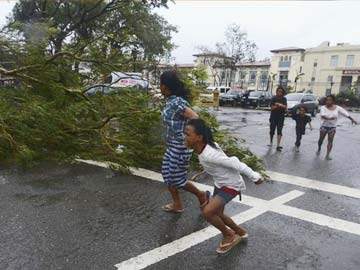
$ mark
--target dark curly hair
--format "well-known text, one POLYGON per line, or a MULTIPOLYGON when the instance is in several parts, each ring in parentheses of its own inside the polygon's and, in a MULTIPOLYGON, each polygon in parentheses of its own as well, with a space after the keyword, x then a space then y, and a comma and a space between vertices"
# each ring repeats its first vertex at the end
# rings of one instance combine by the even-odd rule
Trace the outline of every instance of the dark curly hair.
POLYGON ((172 95, 175 95, 183 98, 188 99, 188 91, 185 86, 184 84, 180 79, 177 74, 176 71, 166 71, 161 74, 160 79, 160 84, 166 86, 170 91, 172 95))
POLYGON ((197 135, 202 135, 203 137, 203 141, 205 144, 209 144, 212 147, 216 149, 217 149, 217 147, 214 141, 211 129, 206 124, 204 120, 200 119, 192 119, 187 122, 187 125, 194 127, 194 130, 197 135))

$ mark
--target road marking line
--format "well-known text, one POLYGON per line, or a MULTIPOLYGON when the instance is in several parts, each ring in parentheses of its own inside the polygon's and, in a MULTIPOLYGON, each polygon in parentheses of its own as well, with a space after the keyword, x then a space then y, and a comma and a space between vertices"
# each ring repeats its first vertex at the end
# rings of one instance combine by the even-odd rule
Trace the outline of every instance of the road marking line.
MULTIPOLYGON (((209 226, 201 230, 188 235, 169 243, 144 253, 115 265, 118 270, 140 270, 174 255, 192 247, 218 235, 219 231, 213 226, 209 226)), ((259 208, 251 208, 238 215, 232 218, 236 218, 236 222, 239 223, 245 222, 254 218, 266 212, 266 210, 262 210, 259 208)))
MULTIPOLYGON (((261 207, 283 215, 293 217, 319 225, 346 232, 358 235, 360 235, 360 224, 336 218, 306 210, 304 210, 294 207, 281 204, 278 204, 274 206, 269 206, 269 201, 254 197, 245 195, 242 195, 243 200, 241 202, 233 201, 233 202, 247 205, 253 207, 261 207)), ((346 193, 344 191, 350 189, 351 192, 358 191, 357 189, 322 182, 299 177, 294 177, 294 182, 285 180, 285 177, 293 177, 290 175, 280 174, 283 181, 288 183, 310 188, 327 191, 333 193, 342 194, 333 190, 334 186, 337 188, 346 188, 340 192, 346 193), (317 185, 324 184, 324 187, 320 186, 317 185)), ((162 178, 161 174, 145 169, 132 169, 133 174, 140 177, 162 182, 162 178)), ((207 185, 195 182, 191 182, 202 190, 213 190, 212 186, 207 185)), ((294 196, 303 192, 299 191, 294 191, 283 195, 286 198, 281 202, 288 200, 287 196, 294 196)), ((83 161, 90 164, 100 164, 101 167, 109 167, 109 163, 105 163, 89 161, 83 161)), ((357 198, 357 193, 351 194, 347 195, 348 196, 357 198)), ((282 200, 282 196, 275 198, 278 200, 282 200)), ((275 175, 278 173, 271 172, 275 175)))
MULTIPOLYGON (((242 202, 232 201, 235 203, 243 204, 254 207, 250 209, 232 217, 237 224, 243 223, 269 211, 295 218, 315 224, 337 230, 357 235, 360 235, 360 224, 301 209, 283 204, 304 194, 304 192, 294 190, 269 201, 258 198, 244 195, 242 202)), ((218 234, 215 228, 209 227, 197 232, 191 234, 166 245, 153 250, 116 265, 120 269, 141 269, 191 247, 208 239, 218 234)), ((357 189, 294 176, 272 172, 270 172, 270 176, 278 181, 315 189, 358 198, 358 191, 357 189), (288 176, 292 180, 287 180, 288 176)), ((162 182, 162 176, 158 173, 144 169, 132 169, 132 173, 137 176, 160 182, 162 182)), ((112 163, 108 163, 78 160, 86 163, 108 168, 112 163)), ((192 183, 202 190, 213 190, 212 186, 194 182, 192 183)))
MULTIPOLYGON (((317 180, 310 179, 271 171, 265 172, 270 176, 271 180, 281 182, 306 188, 318 190, 336 194, 355 198, 360 199, 360 189, 330 183, 317 180)), ((162 178, 161 174, 156 172, 145 169, 130 169, 133 175, 157 181, 162 182, 162 178)), ((76 159, 78 161, 106 168, 109 168, 111 164, 116 166, 116 163, 106 162, 99 162, 90 160, 86 160, 76 159)), ((206 186, 200 187, 204 189, 210 187, 205 185, 206 186)), ((194 182, 197 184, 202 184, 194 182)))
MULTIPOLYGON (((165 259, 203 242, 220 234, 220 232, 212 226, 210 226, 169 243, 144 253, 115 265, 118 270, 140 270, 165 259)), ((303 192, 295 190, 268 201, 262 200, 262 201, 266 202, 266 205, 262 203, 258 206, 245 211, 232 217, 235 223, 240 224, 255 218, 269 211, 268 208, 275 207, 280 204, 285 203, 298 197, 304 194, 303 192)))
POLYGON ((328 192, 355 198, 360 198, 360 189, 330 183, 317 180, 314 180, 296 176, 276 172, 270 171, 265 172, 269 175, 272 180, 290 184, 299 186, 328 192))
POLYGON ((272 206, 268 209, 271 211, 283 215, 295 218, 329 228, 353 234, 360 235, 360 224, 324 215, 290 206, 286 205, 282 205, 278 204, 280 205, 272 206))

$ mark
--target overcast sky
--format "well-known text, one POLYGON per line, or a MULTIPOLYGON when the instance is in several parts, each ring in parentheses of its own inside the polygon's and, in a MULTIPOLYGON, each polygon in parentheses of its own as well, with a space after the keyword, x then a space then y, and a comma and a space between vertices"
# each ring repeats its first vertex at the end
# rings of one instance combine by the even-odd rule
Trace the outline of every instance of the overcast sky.
POLYGON ((258 53, 258 59, 271 56, 270 50, 290 46, 296 46, 306 48, 319 45, 323 41, 329 41, 333 44, 339 42, 348 42, 360 45, 360 1, 231 1, 202 1, 176 1, 176 5, 170 4, 169 9, 157 11, 171 23, 177 26, 179 31, 174 37, 174 41, 179 47, 173 53, 177 63, 191 63, 193 59, 192 54, 196 52, 195 47, 199 45, 214 47, 215 43, 224 40, 224 31, 227 25, 234 23, 240 24, 248 33, 249 39, 255 41, 259 48, 258 53))
MULTIPOLYGON (((192 55, 197 52, 195 47, 203 45, 213 48, 216 42, 224 41, 224 31, 227 25, 234 23, 240 24, 248 34, 249 39, 255 41, 259 48, 257 56, 260 59, 271 56, 269 50, 289 46, 296 46, 306 48, 319 45, 323 41, 329 41, 333 44, 339 42, 347 42, 360 45, 360 23, 359 19, 360 1, 230 1, 186 1, 182 0, 169 5, 169 9, 161 9, 156 11, 163 16, 172 24, 177 26, 179 32, 173 36, 173 40, 178 47, 173 53, 176 63, 191 63, 193 59, 192 55)), ((6 16, 10 13, 15 1, 0 0, 0 24, 4 25, 6 16)))

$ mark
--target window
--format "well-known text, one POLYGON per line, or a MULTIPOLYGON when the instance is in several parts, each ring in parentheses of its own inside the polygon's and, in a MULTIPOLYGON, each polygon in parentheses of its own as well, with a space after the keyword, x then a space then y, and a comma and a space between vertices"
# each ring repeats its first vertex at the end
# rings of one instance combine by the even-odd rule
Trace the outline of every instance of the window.
POLYGON ((300 66, 299 73, 303 72, 302 71, 302 66, 300 66))
POLYGON ((311 80, 313 83, 315 81, 315 77, 312 77, 311 80))
POLYGON ((288 61, 288 56, 285 56, 285 57, 284 61, 288 61))
POLYGON ((292 59, 292 56, 289 56, 289 61, 293 60, 292 59))
POLYGON ((329 75, 327 79, 328 82, 332 82, 333 80, 333 76, 331 75, 329 75))
POLYGON ((317 62, 314 62, 313 67, 317 67, 317 62))
POLYGON ((283 56, 281 56, 280 59, 281 62, 285 61, 284 60, 283 56))
POLYGON ((249 81, 251 82, 255 82, 256 80, 256 71, 250 71, 249 81))
POLYGON ((338 65, 338 55, 335 55, 331 56, 330 66, 335 67, 338 65))
POLYGON ((352 67, 354 65, 354 61, 355 57, 354 55, 347 55, 346 62, 346 66, 348 67, 352 67))
POLYGON ((262 81, 266 81, 268 76, 268 73, 266 71, 262 71, 261 74, 261 79, 262 81))

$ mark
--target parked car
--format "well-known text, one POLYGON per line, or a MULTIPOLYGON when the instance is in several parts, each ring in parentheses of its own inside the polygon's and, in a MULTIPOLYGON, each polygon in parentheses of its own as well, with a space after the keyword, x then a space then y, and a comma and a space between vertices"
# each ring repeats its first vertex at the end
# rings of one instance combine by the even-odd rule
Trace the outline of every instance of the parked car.
POLYGON ((96 84, 98 85, 94 85, 88 88, 83 92, 87 95, 103 94, 106 95, 112 93, 114 93, 120 90, 119 87, 114 87, 108 84, 96 84))
POLYGON ((259 107, 266 107, 270 106, 272 95, 270 92, 264 91, 253 91, 248 94, 249 95, 244 95, 242 98, 242 103, 244 106, 259 107))
POLYGON ((238 104, 240 99, 244 92, 240 89, 232 89, 225 93, 224 95, 220 96, 220 100, 219 102, 220 106, 228 105, 235 106, 238 104))
POLYGON ((207 90, 213 91, 218 90, 220 92, 220 96, 221 96, 227 93, 231 88, 227 86, 209 86, 208 88, 207 86, 207 90))
POLYGON ((317 99, 313 94, 305 93, 291 93, 285 96, 287 100, 288 108, 288 115, 293 115, 291 114, 297 113, 296 112, 300 106, 304 106, 306 108, 307 112, 311 114, 314 117, 317 113, 319 109, 319 103, 317 99))

